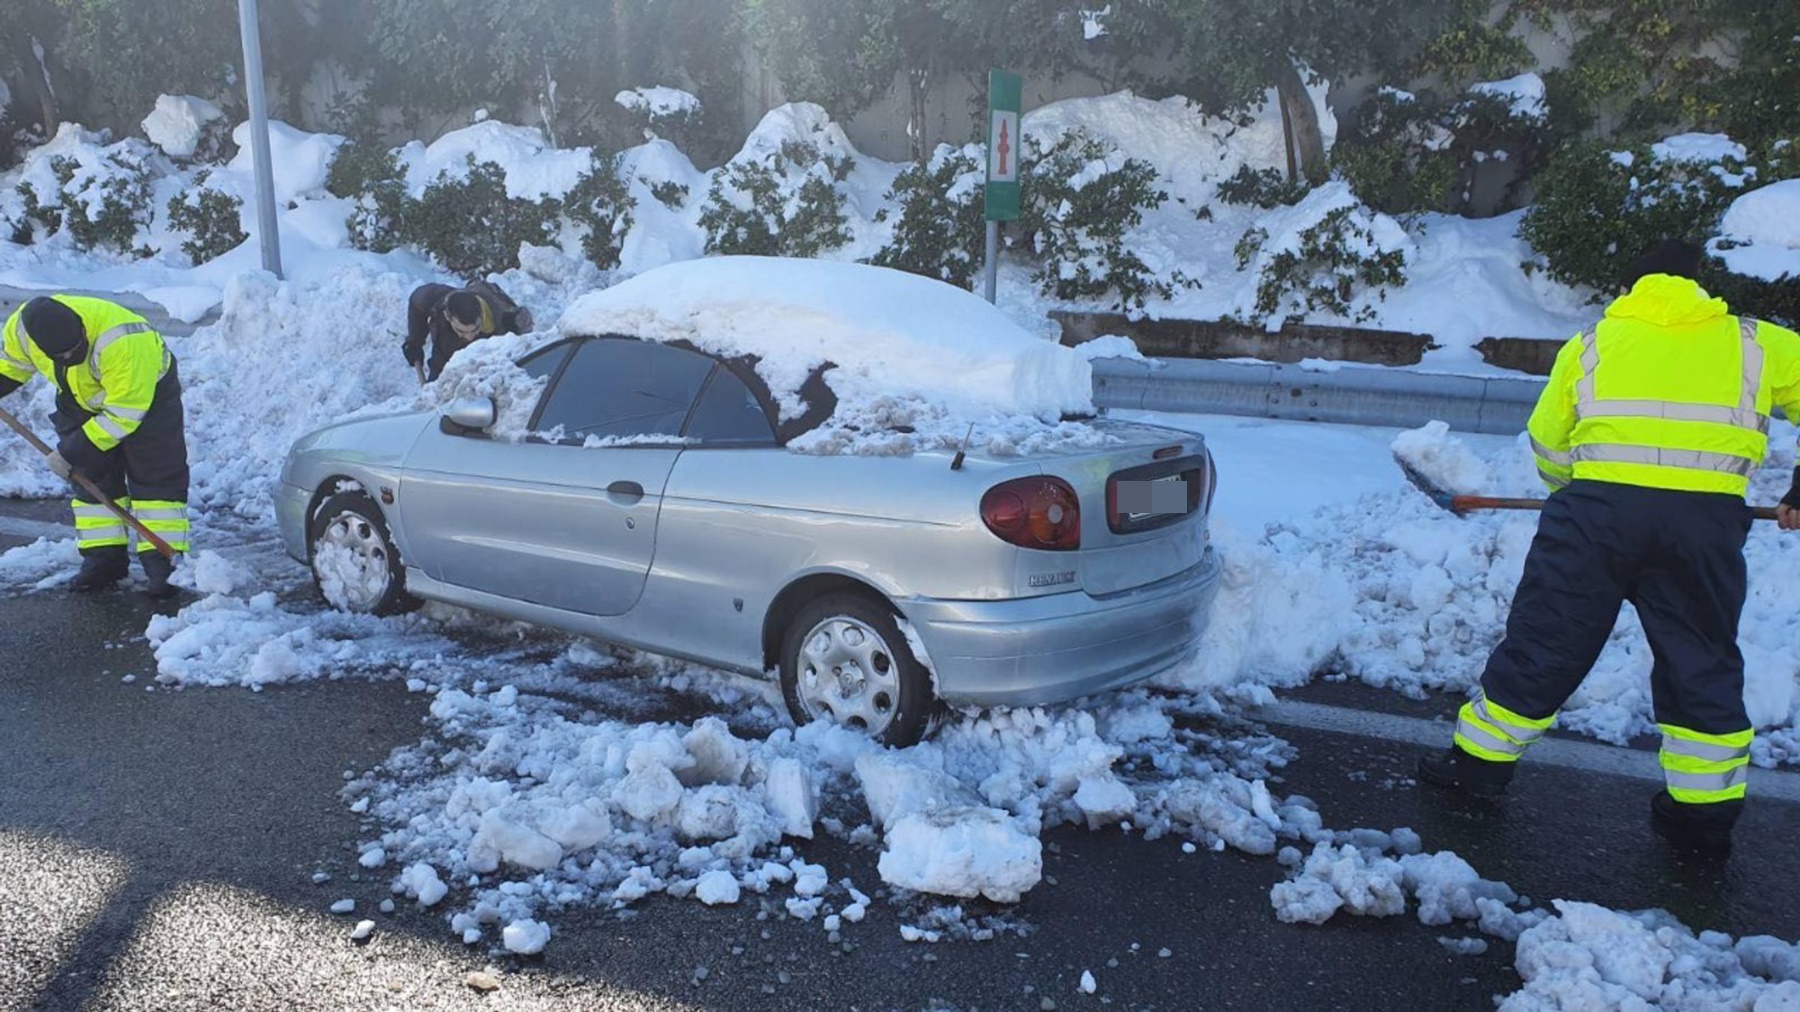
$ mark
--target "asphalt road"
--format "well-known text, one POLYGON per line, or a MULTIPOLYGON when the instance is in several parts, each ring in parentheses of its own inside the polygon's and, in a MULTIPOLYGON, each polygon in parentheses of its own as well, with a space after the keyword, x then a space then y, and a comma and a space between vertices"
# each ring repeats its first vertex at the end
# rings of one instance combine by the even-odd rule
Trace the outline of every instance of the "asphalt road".
MULTIPOLYGON (((576 909, 555 914, 556 940, 541 957, 514 957, 456 945, 438 913, 370 913, 387 894, 385 873, 360 874, 354 845, 368 834, 338 796, 347 770, 364 771, 420 735, 424 701, 393 682, 323 682, 263 690, 146 688, 154 664, 141 634, 154 606, 129 592, 86 597, 0 589, 0 593, 0 1010, 713 1009, 1251 1009, 1492 1008, 1492 996, 1519 988, 1510 945, 1494 942, 1484 956, 1455 955, 1436 940, 1472 932, 1422 926, 1415 917, 1335 919, 1322 927, 1283 925, 1273 916, 1268 891, 1285 873, 1275 861, 1231 852, 1184 854, 1176 840, 1067 828, 1047 833, 1046 881, 1015 907, 986 909, 1014 929, 989 942, 904 943, 897 927, 915 908, 883 897, 833 945, 819 925, 787 919, 774 904, 715 908, 656 896, 624 913, 576 909), (367 945, 348 941, 350 922, 367 915, 380 925, 367 945), (498 991, 478 994, 464 978, 485 969, 499 977, 498 991), (346 895, 360 901, 353 919, 327 914, 329 902, 346 895), (1084 969, 1099 980, 1094 996, 1076 990, 1084 969)), ((1625 908, 1666 907, 1693 927, 1800 938, 1791 874, 1800 853, 1792 804, 1762 803, 1748 813, 1736 852, 1724 869, 1696 868, 1673 859, 1646 827, 1647 784, 1551 766, 1522 770, 1514 797, 1501 808, 1463 806, 1407 780, 1422 746, 1314 730, 1274 728, 1300 751, 1276 789, 1315 798, 1331 827, 1416 828, 1428 850, 1452 850, 1544 905, 1558 896, 1625 908)), ((874 851, 824 839, 799 851, 858 882, 877 882, 874 851)), ((1332 686, 1313 691, 1336 704, 1387 706, 1390 697, 1332 686)), ((0 503, 0 517, 54 518, 54 506, 0 503)))

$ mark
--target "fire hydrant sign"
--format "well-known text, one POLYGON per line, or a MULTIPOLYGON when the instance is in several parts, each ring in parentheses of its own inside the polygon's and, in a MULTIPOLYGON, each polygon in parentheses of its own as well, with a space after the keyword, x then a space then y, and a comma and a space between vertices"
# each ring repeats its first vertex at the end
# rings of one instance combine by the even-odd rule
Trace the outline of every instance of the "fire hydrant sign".
POLYGON ((1022 81, 1019 75, 999 70, 991 70, 989 80, 989 124, 987 180, 985 190, 985 218, 991 221, 1015 220, 1019 217, 1021 204, 1019 162, 1021 150, 1020 121, 1022 81))

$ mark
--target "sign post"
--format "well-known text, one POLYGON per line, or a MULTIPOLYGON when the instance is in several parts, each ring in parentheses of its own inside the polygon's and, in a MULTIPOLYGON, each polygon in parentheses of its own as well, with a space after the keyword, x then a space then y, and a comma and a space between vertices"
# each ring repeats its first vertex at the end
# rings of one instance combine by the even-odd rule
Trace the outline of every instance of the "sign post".
POLYGON ((245 65, 245 77, 250 118, 250 135, 257 201, 258 228, 264 269, 280 278, 282 271, 272 176, 272 167, 260 38, 257 0, 239 0, 240 29, 245 65))
POLYGON ((1021 186, 1018 166, 1021 144, 1020 126, 1022 78, 1017 74, 995 69, 990 71, 988 94, 989 116, 987 146, 987 174, 984 198, 986 223, 984 284, 985 296, 990 303, 996 301, 1000 222, 1015 220, 1020 216, 1021 186))

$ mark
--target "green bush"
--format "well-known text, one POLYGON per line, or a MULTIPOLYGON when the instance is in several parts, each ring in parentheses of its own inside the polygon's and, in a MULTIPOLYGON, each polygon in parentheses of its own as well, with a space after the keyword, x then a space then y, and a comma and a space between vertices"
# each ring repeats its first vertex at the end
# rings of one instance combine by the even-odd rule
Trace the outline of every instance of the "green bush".
POLYGON ((689 188, 686 184, 678 183, 672 180, 663 180, 651 185, 650 190, 653 197, 670 210, 680 210, 685 204, 690 192, 689 188))
POLYGON ((1022 243, 1038 263, 1032 279, 1050 297, 1070 301, 1108 301, 1114 309, 1140 309, 1152 298, 1170 299, 1176 286, 1192 283, 1178 271, 1162 277, 1126 244, 1127 234, 1142 222, 1144 211, 1162 206, 1168 195, 1156 187, 1157 173, 1149 163, 1123 155, 1081 131, 1070 131, 1046 149, 1038 138, 1028 138, 1022 156, 1022 206, 1016 234, 1009 236, 1009 245, 1022 243))
POLYGON ((1282 173, 1273 169, 1256 170, 1246 164, 1217 186, 1217 195, 1225 204, 1254 205, 1265 210, 1284 205, 1291 206, 1305 197, 1309 187, 1302 181, 1289 182, 1282 173))
POLYGON ((630 194, 627 183, 620 173, 618 156, 603 160, 596 154, 591 166, 566 196, 564 205, 569 218, 585 227, 581 242, 585 254, 596 267, 607 270, 618 267, 625 237, 632 225, 635 200, 630 194))
POLYGON ((62 227, 62 212, 60 202, 44 203, 31 182, 22 181, 15 187, 23 202, 22 218, 12 223, 15 242, 25 246, 34 242, 39 228, 46 234, 53 234, 62 227))
MULTIPOLYGON (((982 259, 980 248, 984 240, 983 180, 985 171, 981 147, 973 145, 960 149, 941 144, 928 163, 911 165, 898 175, 886 199, 900 204, 892 241, 868 262, 942 280, 962 288, 970 288, 982 259)), ((877 221, 886 220, 890 211, 884 207, 877 215, 877 221)))
POLYGON ((531 200, 507 195, 503 168, 494 162, 477 162, 472 155, 467 158, 467 175, 460 179, 443 172, 418 199, 405 201, 400 234, 406 245, 419 249, 452 273, 472 280, 515 267, 520 244, 548 245, 554 237, 561 213, 560 201, 552 199, 531 200))
POLYGON ((410 201, 398 159, 392 151, 375 144, 351 141, 339 145, 328 174, 326 189, 335 196, 354 200, 356 206, 346 221, 349 240, 355 248, 381 253, 389 252, 405 243, 404 222, 410 201))
POLYGON ((1443 127, 1432 104, 1406 94, 1385 90, 1356 110, 1331 154, 1333 168, 1351 187, 1358 199, 1376 210, 1390 214, 1449 211, 1455 206, 1459 166, 1450 150, 1451 134, 1443 127))
POLYGON ((139 233, 152 220, 150 171, 142 159, 124 150, 105 151, 102 170, 90 170, 71 157, 57 156, 50 164, 60 184, 61 224, 80 250, 104 248, 138 256, 150 255, 138 242, 139 233))
POLYGON ((249 238, 240 225, 241 199, 206 185, 211 171, 201 171, 196 176, 191 187, 168 201, 167 210, 170 228, 190 236, 180 244, 182 249, 196 265, 212 260, 235 248, 249 238))
POLYGON ((1269 233, 1263 228, 1250 229, 1235 247, 1239 270, 1253 269, 1257 276, 1255 314, 1264 319, 1278 314, 1293 322, 1313 313, 1327 312, 1363 322, 1374 318, 1372 307, 1352 308, 1358 293, 1372 289, 1383 299, 1387 289, 1405 284, 1406 253, 1401 249, 1384 249, 1368 211, 1358 206, 1341 206, 1324 213, 1317 222, 1299 232, 1297 244, 1269 250, 1269 233))
POLYGON ((706 253, 800 257, 812 257, 847 244, 851 238, 844 209, 845 197, 836 185, 848 176, 853 160, 823 155, 816 146, 805 142, 786 142, 778 151, 759 159, 733 162, 713 182, 698 221, 707 234, 706 253))

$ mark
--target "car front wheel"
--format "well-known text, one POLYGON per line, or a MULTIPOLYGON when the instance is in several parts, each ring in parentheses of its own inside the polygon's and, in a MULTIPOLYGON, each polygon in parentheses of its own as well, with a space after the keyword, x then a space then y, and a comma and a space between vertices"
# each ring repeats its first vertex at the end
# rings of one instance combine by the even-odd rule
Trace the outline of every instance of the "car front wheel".
POLYGON ((418 608, 420 601, 405 591, 405 569, 379 508, 365 495, 358 492, 341 492, 328 497, 313 515, 309 539, 309 560, 315 584, 323 598, 336 609, 353 613, 383 616, 399 614, 418 608))
POLYGON ((888 745, 902 747, 915 743, 928 731, 939 708, 930 673, 910 648, 890 606, 862 594, 836 593, 817 598, 801 608, 783 637, 780 668, 783 693, 792 718, 800 725, 822 718, 860 731, 888 745))

